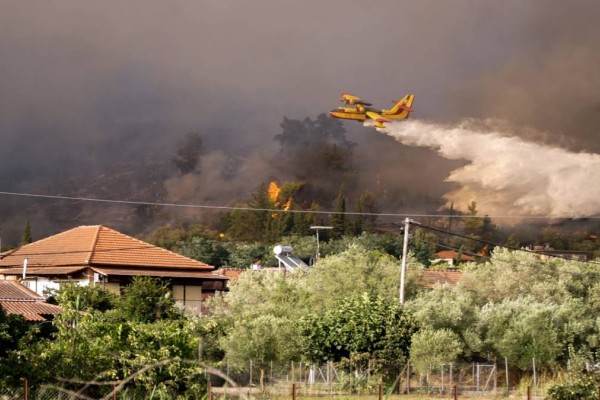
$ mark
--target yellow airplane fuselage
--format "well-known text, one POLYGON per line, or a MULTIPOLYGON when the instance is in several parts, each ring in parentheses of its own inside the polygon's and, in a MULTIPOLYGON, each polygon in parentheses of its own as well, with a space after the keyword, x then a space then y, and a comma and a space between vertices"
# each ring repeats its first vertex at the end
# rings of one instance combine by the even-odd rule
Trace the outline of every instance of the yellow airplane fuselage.
MULTIPOLYGON (((363 122, 368 119, 371 119, 375 121, 375 126, 379 128, 383 128, 385 122, 390 122, 390 120, 402 120, 408 118, 414 98, 414 95, 408 95, 396 102, 393 108, 388 110, 384 109, 380 110, 360 104, 350 107, 338 107, 329 113, 331 117, 342 119, 354 120, 359 122, 363 122)), ((352 97, 352 100, 361 100, 353 96, 345 94, 342 96, 348 96, 352 97)), ((349 104, 348 98, 342 98, 342 100, 349 104)))

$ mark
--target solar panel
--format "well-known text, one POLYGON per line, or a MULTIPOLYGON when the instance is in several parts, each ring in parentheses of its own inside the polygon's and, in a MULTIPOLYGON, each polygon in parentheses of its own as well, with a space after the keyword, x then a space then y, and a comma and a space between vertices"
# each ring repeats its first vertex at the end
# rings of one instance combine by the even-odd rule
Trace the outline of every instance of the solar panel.
POLYGON ((300 267, 308 268, 308 265, 301 260, 300 258, 291 256, 283 255, 276 255, 276 257, 285 267, 288 271, 292 271, 297 268, 302 268, 300 267))

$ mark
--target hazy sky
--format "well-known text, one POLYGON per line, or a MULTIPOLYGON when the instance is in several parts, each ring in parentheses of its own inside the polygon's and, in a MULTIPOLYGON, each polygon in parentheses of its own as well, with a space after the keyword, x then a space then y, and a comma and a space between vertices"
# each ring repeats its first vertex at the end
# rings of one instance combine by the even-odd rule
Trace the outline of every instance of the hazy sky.
MULTIPOLYGON (((276 130, 282 116, 303 117, 332 109, 341 91, 353 92, 383 105, 407 92, 417 93, 417 118, 460 118, 468 114, 508 117, 494 104, 483 106, 526 85, 531 78, 542 79, 543 75, 564 73, 563 79, 575 79, 583 70, 548 71, 558 59, 581 65, 598 55, 598 2, 526 1, 314 1, 115 1, 87 2, 62 0, 30 2, 4 1, 0 18, 0 105, 2 112, 2 134, 5 138, 26 134, 39 124, 54 135, 91 143, 121 123, 158 121, 174 129, 204 125, 245 127, 249 135, 260 134, 252 131, 276 130), (499 80, 506 79, 495 95, 489 92, 499 80), (465 108, 449 103, 466 102, 465 108), (587 49, 591 54, 574 53, 587 49)), ((527 97, 545 93, 525 93, 522 100, 530 105, 527 97)), ((587 90, 585 85, 570 88, 571 91, 587 90)), ((546 85, 556 87, 556 75, 546 85)), ((559 98, 553 100, 560 113, 559 98)))
MULTIPOLYGON (((240 152, 275 151, 273 140, 283 116, 295 118, 313 117, 338 105, 339 92, 351 92, 382 106, 407 93, 416 93, 414 118, 451 123, 467 118, 500 118, 517 134, 575 149, 600 152, 600 41, 600 3, 596 0, 557 1, 551 0, 358 1, 348 0, 265 1, 78 1, 1 1, 0 40, 0 185, 27 191, 44 172, 75 166, 79 170, 103 168, 114 158, 150 157, 171 148, 186 131, 199 130, 206 134, 208 146, 240 152)), ((437 162, 446 169, 443 159, 432 156, 421 169, 425 171, 437 162)), ((351 131, 369 130, 346 122, 351 131)), ((410 148, 401 151, 410 159, 410 148)), ((414 157, 410 165, 420 168, 414 157)))

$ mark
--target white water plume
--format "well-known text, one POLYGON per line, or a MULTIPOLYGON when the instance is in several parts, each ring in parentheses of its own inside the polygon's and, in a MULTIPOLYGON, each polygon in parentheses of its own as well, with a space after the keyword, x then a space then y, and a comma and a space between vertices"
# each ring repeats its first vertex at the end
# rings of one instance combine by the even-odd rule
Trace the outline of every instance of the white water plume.
POLYGON ((563 149, 526 141, 520 138, 508 136, 500 132, 491 132, 469 128, 465 125, 448 126, 420 121, 406 121, 387 124, 385 129, 377 129, 393 137, 404 145, 434 148, 442 156, 451 160, 464 160, 466 165, 452 171, 446 180, 458 184, 459 188, 443 196, 449 204, 454 203, 458 208, 465 209, 468 203, 476 201, 480 212, 491 215, 504 215, 564 217, 584 217, 600 214, 600 184, 596 180, 600 174, 600 154, 576 153, 563 149))

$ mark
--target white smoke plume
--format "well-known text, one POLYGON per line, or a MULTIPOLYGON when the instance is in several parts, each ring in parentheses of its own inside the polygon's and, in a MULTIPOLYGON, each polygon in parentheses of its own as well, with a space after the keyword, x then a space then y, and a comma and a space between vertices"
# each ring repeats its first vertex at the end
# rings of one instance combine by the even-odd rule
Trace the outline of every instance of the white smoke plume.
POLYGON ((600 186, 597 179, 600 174, 600 154, 578 153, 547 145, 529 142, 517 137, 512 137, 500 131, 491 132, 468 127, 467 123, 452 126, 442 125, 420 121, 393 122, 380 131, 393 137, 404 145, 434 148, 443 157, 452 160, 464 160, 467 164, 452 171, 446 180, 458 184, 459 188, 444 195, 448 205, 453 202, 456 207, 464 209, 472 201, 476 201, 480 212, 493 216, 522 216, 583 217, 600 214, 600 186))

